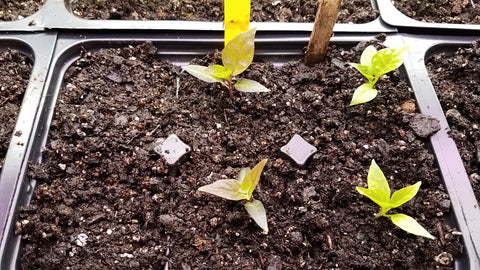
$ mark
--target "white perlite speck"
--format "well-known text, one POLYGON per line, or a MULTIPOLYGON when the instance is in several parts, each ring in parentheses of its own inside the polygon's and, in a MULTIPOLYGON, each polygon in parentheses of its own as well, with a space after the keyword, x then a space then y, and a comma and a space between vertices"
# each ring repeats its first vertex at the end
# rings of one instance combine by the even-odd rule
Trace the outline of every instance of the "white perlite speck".
POLYGON ((88 236, 86 234, 82 233, 78 235, 75 241, 76 245, 80 246, 81 247, 85 246, 87 242, 88 236))

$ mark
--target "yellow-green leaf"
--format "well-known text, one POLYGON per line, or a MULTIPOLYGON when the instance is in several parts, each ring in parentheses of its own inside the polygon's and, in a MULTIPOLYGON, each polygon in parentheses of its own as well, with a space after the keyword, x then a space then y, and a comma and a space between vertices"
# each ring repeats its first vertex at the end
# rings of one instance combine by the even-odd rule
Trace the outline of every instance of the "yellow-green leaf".
POLYGON ((270 90, 261 84, 253 80, 245 79, 241 79, 237 81, 235 85, 235 89, 242 92, 269 92, 270 90))
POLYGON ((232 75, 234 76, 239 74, 246 70, 253 60, 254 52, 254 40, 256 31, 256 27, 250 30, 242 33, 238 35, 229 42, 225 47, 222 53, 222 57, 223 65, 227 70, 232 70, 232 75))
POLYGON ((210 83, 221 82, 221 80, 210 75, 205 73, 205 71, 207 68, 208 67, 197 65, 189 65, 187 66, 182 66, 182 69, 186 71, 191 75, 203 81, 210 83))
POLYGON ((372 100, 376 97, 378 93, 376 89, 373 88, 371 84, 367 83, 360 85, 356 90, 355 90, 351 101, 349 105, 351 106, 361 104, 372 100))
POLYGON ((364 49, 364 50, 362 53, 360 61, 360 64, 364 66, 371 66, 372 57, 376 54, 377 51, 373 45, 371 45, 364 49))
POLYGON ((227 69, 223 66, 219 65, 211 65, 203 71, 205 74, 218 78, 226 80, 230 80, 230 78, 232 71, 227 69))
POLYGON ((367 179, 368 188, 373 190, 377 189, 383 192, 389 199, 391 193, 389 185, 382 171, 375 161, 376 160, 372 159, 368 174, 367 179))
POLYGON ((383 49, 379 51, 372 57, 371 64, 371 71, 377 78, 401 66, 403 62, 403 55, 408 51, 408 44, 400 48, 389 48, 383 49))
POLYGON ((413 198, 417 193, 421 184, 421 181, 420 181, 416 183, 416 184, 405 187, 395 192, 392 196, 390 202, 393 206, 394 207, 398 207, 413 198))
POLYGON ((387 194, 386 195, 383 191, 376 189, 368 189, 360 187, 356 187, 356 190, 361 194, 367 197, 374 202, 380 206, 385 209, 387 209, 385 212, 389 209, 391 209, 389 201, 390 199, 387 194))
POLYGON ((237 179, 238 182, 241 183, 243 182, 243 180, 247 174, 250 170, 250 168, 246 167, 247 168, 242 168, 240 171, 238 176, 237 179))
POLYGON ((373 76, 370 65, 364 65, 356 63, 350 63, 348 64, 356 69, 365 77, 370 81, 373 80, 373 76))
POLYGON ((245 194, 239 192, 240 188, 240 184, 237 180, 233 179, 229 179, 225 180, 219 180, 211 184, 206 185, 197 189, 200 191, 209 193, 229 200, 240 200, 247 199, 245 194))
POLYGON ((268 233, 269 231, 268 225, 265 208, 261 202, 257 200, 253 200, 253 201, 245 203, 245 208, 246 210, 259 227, 263 229, 265 233, 268 233))
POLYGON ((389 216, 392 222, 397 226, 403 230, 407 232, 418 236, 425 237, 431 239, 435 239, 435 237, 428 232, 424 227, 419 224, 416 220, 409 216, 404 214, 397 214, 389 216))
POLYGON ((260 176, 267 161, 267 159, 263 159, 265 160, 260 161, 257 165, 246 174, 242 182, 241 182, 239 191, 242 193, 246 192, 247 194, 247 200, 250 200, 253 191, 258 183, 260 176))

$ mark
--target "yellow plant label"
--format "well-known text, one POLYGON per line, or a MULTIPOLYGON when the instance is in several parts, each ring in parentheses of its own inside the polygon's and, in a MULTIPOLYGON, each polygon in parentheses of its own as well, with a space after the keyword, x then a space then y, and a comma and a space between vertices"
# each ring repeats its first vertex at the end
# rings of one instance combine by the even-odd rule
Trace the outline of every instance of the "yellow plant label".
POLYGON ((224 0, 224 15, 225 33, 224 35, 225 41, 224 45, 227 45, 228 42, 236 36, 241 33, 249 30, 250 11, 251 0, 224 0))

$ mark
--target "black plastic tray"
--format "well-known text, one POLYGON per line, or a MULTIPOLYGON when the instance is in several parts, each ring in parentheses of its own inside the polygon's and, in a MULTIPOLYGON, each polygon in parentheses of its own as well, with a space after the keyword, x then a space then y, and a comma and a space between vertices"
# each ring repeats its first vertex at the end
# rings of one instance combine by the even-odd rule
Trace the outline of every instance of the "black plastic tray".
POLYGON ((380 17, 386 24, 397 28, 399 32, 423 34, 452 35, 466 35, 470 34, 475 35, 480 35, 480 25, 470 24, 459 24, 437 23, 429 23, 418 21, 407 16, 398 10, 394 5, 391 0, 377 0, 377 5, 380 12, 380 17))
MULTIPOLYGON (((34 136, 30 137, 28 145, 28 159, 24 159, 18 174, 18 181, 31 189, 19 192, 14 195, 15 203, 10 204, 10 213, 15 217, 20 205, 28 203, 34 182, 25 175, 26 161, 41 161, 41 149, 46 143, 49 128, 52 118, 57 97, 65 70, 79 57, 82 47, 91 50, 109 47, 118 47, 149 40, 159 48, 159 54, 165 59, 177 64, 184 64, 194 57, 202 56, 216 48, 221 49, 223 45, 223 36, 216 32, 192 34, 192 33, 177 35, 171 32, 154 35, 115 32, 109 35, 94 33, 81 34, 77 33, 59 34, 45 88, 40 103, 40 110, 34 124, 34 136)), ((434 46, 441 43, 441 37, 423 38, 417 36, 389 35, 386 42, 387 46, 398 46, 408 43, 414 43, 402 71, 408 78, 414 91, 421 112, 438 118, 443 129, 431 138, 432 147, 435 152, 441 173, 452 202, 453 212, 449 218, 456 222, 456 226, 462 233, 465 247, 463 256, 455 261, 455 269, 480 269, 480 264, 478 248, 480 244, 480 212, 454 142, 447 135, 448 126, 439 103, 428 79, 424 63, 425 54, 434 46)), ((303 58, 303 50, 309 39, 309 35, 302 32, 290 32, 281 36, 259 32, 256 39, 256 57, 277 64, 293 59, 303 58)), ((19 236, 14 236, 11 228, 2 242, 0 252, 0 269, 16 269, 20 243, 19 236)), ((367 41, 373 38, 373 34, 367 35, 336 34, 332 39, 332 43, 342 46, 351 46, 361 41, 367 41)), ((457 44, 469 43, 473 37, 457 38, 457 44)), ((13 228, 16 218, 9 218, 7 227, 13 228)))
POLYGON ((21 109, 18 115, 17 122, 14 130, 20 132, 13 132, 17 135, 12 135, 8 150, 0 177, 0 269, 3 269, 3 258, 9 258, 10 252, 19 248, 12 245, 11 241, 14 228, 15 213, 18 209, 19 205, 24 205, 28 203, 29 194, 33 191, 33 187, 24 177, 27 165, 26 161, 31 149, 31 140, 33 128, 43 91, 56 39, 56 33, 29 34, 28 35, 16 34, 9 35, 8 37, 0 36, 0 48, 10 48, 19 50, 19 52, 29 57, 33 63, 33 67, 27 88, 24 95, 21 109))
MULTIPOLYGON (((74 16, 69 10, 71 0, 47 0, 42 8, 34 14, 28 17, 18 21, 8 22, 0 22, 0 31, 36 31, 52 29, 71 29, 110 30, 141 30, 145 31, 156 30, 192 31, 196 32, 203 31, 216 31, 223 32, 223 22, 206 22, 175 20, 88 20, 74 16)), ((381 33, 396 32, 395 28, 387 25, 378 18, 370 22, 359 24, 351 24, 339 23, 335 25, 334 32, 338 33, 343 32, 366 33, 381 33)), ((250 27, 257 27, 258 31, 293 32, 302 31, 306 33, 310 33, 313 27, 313 23, 269 22, 253 22, 250 27)), ((376 0, 371 0, 376 9, 376 0)))
POLYGON ((480 269, 480 211, 479 206, 458 150, 453 139, 449 137, 448 133, 450 129, 434 88, 429 78, 425 63, 434 53, 440 50, 450 50, 454 47, 466 46, 473 41, 480 38, 480 36, 458 36, 454 37, 442 36, 430 36, 402 35, 401 38, 404 43, 412 45, 409 52, 409 56, 405 61, 405 66, 409 80, 414 90, 418 104, 422 113, 430 115, 436 118, 440 121, 441 129, 434 135, 430 139, 440 169, 444 180, 445 185, 449 194, 457 224, 460 230, 463 234, 464 243, 465 247, 464 251, 467 255, 468 259, 467 267, 456 268, 459 269, 480 269))

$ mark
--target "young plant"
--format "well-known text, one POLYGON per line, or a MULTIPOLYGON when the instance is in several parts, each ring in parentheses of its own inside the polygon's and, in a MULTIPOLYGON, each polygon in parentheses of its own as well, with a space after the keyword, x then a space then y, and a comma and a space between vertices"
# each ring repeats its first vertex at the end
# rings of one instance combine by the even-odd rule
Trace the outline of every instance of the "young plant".
POLYGON ((391 196, 391 191, 388 183, 383 173, 374 160, 372 160, 368 175, 368 188, 356 187, 356 190, 361 194, 366 196, 381 207, 381 211, 376 216, 376 218, 383 216, 390 218, 393 223, 400 228, 409 233, 428 238, 435 239, 430 233, 419 224, 416 220, 409 216, 404 214, 396 214, 390 215, 386 214, 390 209, 398 207, 402 205, 414 197, 418 191, 422 181, 420 181, 413 185, 401 189, 397 191, 391 196))
POLYGON ((242 92, 266 92, 271 91, 261 84, 253 80, 245 79, 240 79, 234 84, 232 82, 235 76, 240 74, 246 70, 253 60, 254 52, 254 40, 256 31, 256 27, 250 30, 239 34, 230 41, 228 43, 222 52, 222 59, 223 65, 212 65, 208 67, 197 65, 192 65, 184 66, 181 68, 193 76, 203 81, 210 83, 220 82, 223 85, 228 88, 230 97, 233 97, 233 88, 242 92))
POLYGON ((259 226, 263 229, 266 234, 269 231, 267 221, 265 208, 261 202, 252 198, 252 194, 259 181, 263 169, 268 159, 264 159, 257 164, 253 169, 247 168, 243 168, 236 179, 219 180, 211 184, 203 186, 198 189, 200 191, 205 192, 230 200, 245 200, 247 201, 244 206, 246 210, 257 224, 259 226))
POLYGON ((356 89, 350 102, 350 106, 367 102, 374 99, 377 95, 377 90, 373 88, 376 83, 381 76, 401 66, 403 62, 402 56, 408 51, 408 45, 398 48, 388 48, 377 51, 374 46, 370 45, 362 52, 360 63, 348 63, 358 70, 361 74, 367 78, 369 82, 363 84, 356 89))

